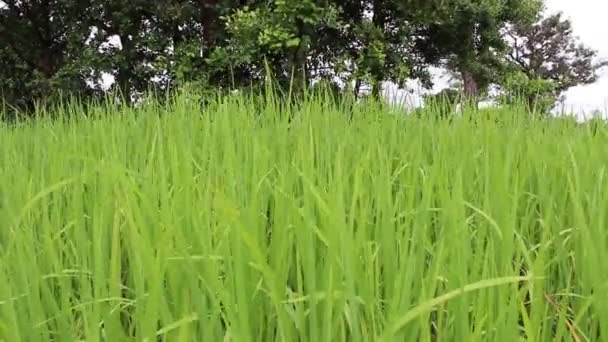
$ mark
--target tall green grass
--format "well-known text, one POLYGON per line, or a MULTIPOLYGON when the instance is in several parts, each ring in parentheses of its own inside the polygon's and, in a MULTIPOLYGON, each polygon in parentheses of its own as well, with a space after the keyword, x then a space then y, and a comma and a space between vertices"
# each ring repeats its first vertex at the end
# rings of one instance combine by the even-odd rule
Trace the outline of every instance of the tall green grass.
POLYGON ((82 119, 76 106, 63 108, 70 120, 46 119, 0 126, 0 341, 7 341, 490 341, 608 341, 608 131, 603 125, 580 125, 568 120, 533 120, 514 109, 495 110, 442 120, 429 115, 403 115, 396 110, 373 104, 347 105, 316 98, 292 109, 239 97, 218 99, 202 110, 186 95, 164 108, 150 103, 138 109, 95 107, 82 119))

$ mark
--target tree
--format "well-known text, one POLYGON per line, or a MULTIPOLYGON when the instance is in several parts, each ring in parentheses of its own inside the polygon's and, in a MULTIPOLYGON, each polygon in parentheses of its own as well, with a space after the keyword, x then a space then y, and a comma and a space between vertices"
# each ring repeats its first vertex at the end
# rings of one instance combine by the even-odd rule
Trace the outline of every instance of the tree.
POLYGON ((573 85, 589 83, 595 80, 598 65, 593 64, 594 52, 574 42, 569 23, 556 16, 540 22, 541 0, 450 0, 438 1, 416 0, 306 0, 300 1, 272 0, 0 0, 0 91, 6 104, 30 109, 38 101, 48 102, 61 94, 92 97, 104 94, 99 80, 102 74, 114 75, 113 90, 119 90, 127 101, 152 88, 166 90, 193 83, 214 89, 239 88, 263 84, 268 68, 281 86, 302 88, 317 80, 345 85, 342 91, 351 91, 358 96, 363 86, 370 87, 372 96, 381 97, 383 82, 390 81, 402 86, 410 79, 420 79, 425 87, 431 87, 429 66, 443 67, 460 76, 464 95, 477 101, 491 84, 499 83, 508 91, 530 97, 529 103, 537 103, 532 94, 541 90, 556 96, 573 85))
POLYGON ((571 22, 563 17, 561 12, 530 24, 519 24, 511 26, 506 32, 510 42, 510 51, 506 55, 506 59, 512 65, 506 77, 510 84, 507 88, 508 96, 514 96, 514 90, 531 106, 540 102, 545 103, 555 102, 562 93, 573 86, 594 83, 597 79, 597 70, 607 63, 596 63, 595 59, 597 52, 581 44, 573 33, 571 22))
POLYGON ((99 51, 97 67, 115 77, 114 88, 118 90, 127 102, 141 93, 152 88, 166 89, 172 86, 177 78, 186 79, 195 68, 196 60, 203 60, 200 52, 206 47, 205 38, 213 32, 217 23, 208 12, 204 16, 202 11, 214 12, 211 3, 202 1, 176 0, 169 1, 157 0, 94 0, 95 19, 91 22, 95 28, 91 40, 104 47, 99 51), (106 44, 111 40, 117 41, 115 45, 106 44))
POLYGON ((390 81, 403 88, 407 79, 419 79, 424 86, 431 87, 430 74, 421 52, 415 48, 416 28, 424 23, 427 15, 425 2, 414 0, 409 0, 398 2, 386 0, 373 0, 362 8, 372 8, 372 16, 368 21, 364 20, 361 24, 363 35, 359 45, 364 47, 357 56, 358 78, 365 77, 372 86, 372 96, 380 97, 383 81, 390 81))
POLYGON ((233 86, 246 85, 263 81, 266 76, 267 67, 270 67, 274 77, 281 85, 286 86, 293 80, 293 86, 302 87, 311 74, 311 61, 308 57, 312 56, 324 31, 336 26, 336 10, 325 1, 311 0, 297 1, 275 0, 273 1, 257 1, 235 10, 233 14, 226 17, 227 38, 224 44, 216 47, 207 61, 216 73, 226 73, 232 75, 233 86))
POLYGON ((430 77, 423 60, 414 48, 414 33, 418 12, 413 10, 417 1, 409 0, 406 4, 385 0, 357 0, 329 1, 309 0, 300 2, 280 0, 268 1, 254 1, 246 7, 240 8, 227 18, 226 25, 229 37, 224 46, 219 46, 210 60, 212 64, 225 73, 237 74, 237 79, 247 84, 264 80, 266 63, 272 67, 273 74, 283 84, 288 84, 294 75, 295 84, 302 85, 313 79, 338 80, 347 85, 355 83, 354 92, 357 96, 362 85, 369 85, 374 96, 380 96, 383 81, 390 81, 403 85, 408 78, 423 79, 425 84, 430 84, 430 77))
POLYGON ((248 1, 242 0, 167 0, 159 2, 154 15, 156 22, 152 27, 156 27, 157 40, 164 40, 163 48, 155 57, 154 67, 161 72, 163 82, 162 88, 181 86, 185 83, 214 86, 230 83, 233 75, 222 72, 213 73, 208 61, 216 47, 225 45, 227 38, 226 27, 224 17, 231 15, 233 11, 246 5, 248 1))
POLYGON ((51 0, 45 1, 27 1, 5 0, 0 3, 0 56, 2 60, 0 69, 1 83, 4 100, 23 109, 32 107, 35 102, 46 101, 63 93, 84 96, 92 95, 95 90, 95 85, 87 85, 87 80, 97 76, 97 70, 88 62, 92 54, 92 47, 87 43, 90 31, 89 22, 92 7, 90 1, 51 0))
POLYGON ((501 32, 509 23, 524 23, 533 20, 540 9, 541 2, 534 0, 509 0, 503 1, 481 0, 448 0, 436 6, 437 17, 421 27, 417 41, 418 48, 423 51, 428 63, 457 72, 461 76, 463 83, 463 93, 468 98, 476 99, 492 83, 497 80, 502 68, 502 54, 508 47, 501 32))
POLYGON ((59 93, 89 97, 103 93, 99 80, 102 74, 111 74, 115 80, 113 88, 120 91, 127 102, 138 94, 151 88, 167 89, 193 79, 210 79, 205 59, 216 45, 224 40, 224 24, 220 17, 230 12, 232 8, 241 5, 241 0, 65 0, 31 1, 5 0, 0 2, 0 53, 3 58, 0 71, 5 102, 24 108, 31 108, 36 101, 48 101, 59 93))
POLYGON ((531 78, 526 74, 520 71, 508 73, 503 82, 502 87, 503 92, 500 96, 501 102, 506 104, 525 105, 527 110, 533 113, 545 114, 555 105, 556 101, 555 92, 557 87, 555 82, 549 79, 535 78, 531 78))

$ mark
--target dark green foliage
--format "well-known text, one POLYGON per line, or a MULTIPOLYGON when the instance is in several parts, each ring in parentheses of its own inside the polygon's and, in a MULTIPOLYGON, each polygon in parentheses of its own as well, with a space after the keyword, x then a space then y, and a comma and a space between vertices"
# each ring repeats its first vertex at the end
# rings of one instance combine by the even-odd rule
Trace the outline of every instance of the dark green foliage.
POLYGON ((13 106, 32 108, 37 101, 59 98, 69 93, 84 96, 94 94, 96 87, 86 85, 87 76, 96 76, 100 71, 91 60, 92 46, 87 43, 90 30, 90 21, 94 8, 91 0, 80 1, 66 0, 28 1, 5 0, 0 8, 0 89, 6 102, 13 106))

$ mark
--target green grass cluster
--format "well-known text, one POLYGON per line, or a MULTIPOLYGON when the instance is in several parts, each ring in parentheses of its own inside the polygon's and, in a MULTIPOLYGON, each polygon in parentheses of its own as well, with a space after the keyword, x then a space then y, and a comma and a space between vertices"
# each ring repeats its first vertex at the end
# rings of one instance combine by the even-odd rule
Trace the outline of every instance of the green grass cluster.
POLYGON ((69 119, 45 119, 0 125, 0 341, 439 341, 608 341, 608 129, 601 124, 578 124, 571 120, 534 120, 514 109, 499 109, 447 119, 434 118, 428 111, 409 116, 377 104, 346 105, 318 98, 290 108, 239 97, 218 99, 201 110, 191 97, 183 96, 165 106, 146 104, 138 109, 95 107, 82 119, 76 106, 64 109, 69 119))

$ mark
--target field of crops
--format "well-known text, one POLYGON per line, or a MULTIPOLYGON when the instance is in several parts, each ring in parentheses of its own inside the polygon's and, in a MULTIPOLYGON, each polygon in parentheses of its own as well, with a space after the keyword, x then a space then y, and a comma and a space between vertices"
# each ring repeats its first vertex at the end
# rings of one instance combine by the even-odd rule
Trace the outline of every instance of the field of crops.
POLYGON ((430 115, 410 116, 376 105, 341 106, 315 99, 294 110, 258 104, 237 97, 207 106, 203 114, 183 97, 167 108, 148 104, 137 110, 98 108, 85 118, 0 125, 0 341, 440 341, 608 341, 608 129, 600 125, 580 125, 571 120, 532 120, 516 110, 493 110, 484 114, 469 113, 451 120, 436 120, 430 115))

